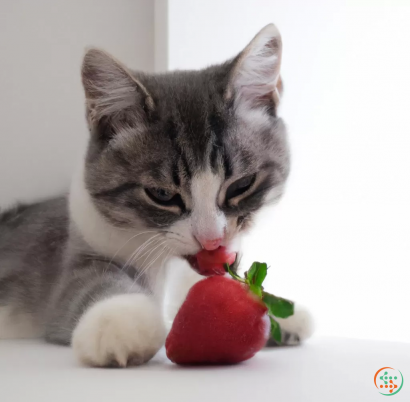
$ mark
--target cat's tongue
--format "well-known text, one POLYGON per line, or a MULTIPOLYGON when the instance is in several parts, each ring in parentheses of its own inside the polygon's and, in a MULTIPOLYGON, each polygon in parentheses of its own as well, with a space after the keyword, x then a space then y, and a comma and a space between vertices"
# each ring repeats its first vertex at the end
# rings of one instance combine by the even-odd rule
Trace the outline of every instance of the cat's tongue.
POLYGON ((236 258, 236 252, 230 252, 224 247, 220 247, 211 251, 206 250, 202 250, 194 256, 187 257, 188 261, 194 270, 196 270, 199 274, 204 276, 223 275, 225 274, 224 264, 227 263, 230 265, 234 263, 236 258))

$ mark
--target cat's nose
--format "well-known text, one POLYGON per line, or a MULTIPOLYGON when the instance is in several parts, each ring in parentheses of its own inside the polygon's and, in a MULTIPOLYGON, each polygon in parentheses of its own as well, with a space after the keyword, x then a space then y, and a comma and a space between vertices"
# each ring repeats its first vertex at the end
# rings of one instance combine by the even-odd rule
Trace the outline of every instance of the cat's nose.
POLYGON ((203 248, 203 249, 211 251, 217 249, 221 244, 223 240, 223 238, 209 239, 203 239, 199 237, 197 239, 203 248))

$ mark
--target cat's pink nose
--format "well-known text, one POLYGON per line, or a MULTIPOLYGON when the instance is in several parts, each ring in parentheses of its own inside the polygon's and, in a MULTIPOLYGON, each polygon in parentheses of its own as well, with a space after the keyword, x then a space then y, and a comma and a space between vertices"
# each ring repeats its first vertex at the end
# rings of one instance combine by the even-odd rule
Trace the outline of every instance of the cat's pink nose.
POLYGON ((202 239, 198 238, 198 240, 204 249, 209 251, 217 249, 221 244, 223 240, 223 238, 211 239, 202 239))

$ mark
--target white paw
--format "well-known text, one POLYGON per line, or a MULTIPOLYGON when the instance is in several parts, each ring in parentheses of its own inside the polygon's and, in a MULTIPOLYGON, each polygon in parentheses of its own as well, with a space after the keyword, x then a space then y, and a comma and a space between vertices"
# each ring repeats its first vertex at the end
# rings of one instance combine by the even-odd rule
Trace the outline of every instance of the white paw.
POLYGON ((295 310, 293 315, 285 319, 275 318, 280 324, 282 330, 286 331, 294 337, 293 341, 291 336, 288 344, 294 343, 298 343, 304 341, 312 335, 314 331, 314 324, 312 316, 307 309, 295 303, 295 310))
POLYGON ((151 359, 164 343, 165 337, 165 331, 160 309, 150 297, 142 294, 133 294, 131 295, 119 295, 96 303, 82 316, 72 336, 72 345, 75 353, 82 363, 93 366, 118 366, 123 367, 141 364, 151 359))

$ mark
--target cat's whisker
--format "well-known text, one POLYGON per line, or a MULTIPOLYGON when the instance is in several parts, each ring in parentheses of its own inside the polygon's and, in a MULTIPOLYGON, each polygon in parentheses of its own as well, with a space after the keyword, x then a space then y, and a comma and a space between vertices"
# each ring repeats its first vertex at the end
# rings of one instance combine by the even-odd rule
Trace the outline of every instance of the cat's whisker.
POLYGON ((163 245, 166 244, 167 241, 166 240, 161 243, 156 245, 149 253, 146 257, 144 261, 142 262, 141 266, 143 267, 145 263, 148 259, 151 254, 157 249, 163 245))
POLYGON ((143 243, 135 250, 127 261, 123 266, 120 270, 124 270, 131 265, 137 255, 141 252, 157 237, 161 235, 161 233, 157 233, 157 234, 152 236, 143 243))
POLYGON ((158 244, 158 241, 160 241, 163 239, 156 239, 151 246, 154 246, 154 248, 148 248, 148 250, 141 256, 135 256, 132 261, 133 266, 134 265, 136 261, 144 255, 148 253, 150 253, 148 255, 142 264, 141 268, 136 269, 137 273, 136 274, 136 278, 134 282, 135 285, 135 283, 142 275, 144 270, 142 267, 146 260, 152 252, 163 244, 164 243, 158 244))
MULTIPOLYGON (((167 250, 167 246, 164 246, 160 251, 157 257, 156 257, 144 268, 144 272, 146 272, 159 258, 163 253, 163 252, 167 250)), ((162 264, 161 265, 162 267, 162 264)))
MULTIPOLYGON (((139 255, 135 256, 133 260, 133 264, 140 259, 145 256, 149 253, 151 249, 149 247, 146 251, 139 255)), ((151 245, 150 243, 150 247, 159 244, 157 243, 163 240, 163 238, 157 238, 151 245)), ((141 251, 143 251, 142 249, 141 251)))
POLYGON ((176 232, 175 232, 168 230, 162 230, 162 232, 169 233, 177 235, 181 237, 185 237, 184 236, 176 232))
POLYGON ((151 252, 153 246, 157 246, 159 242, 160 242, 164 239, 160 237, 161 238, 152 239, 148 242, 141 248, 135 253, 133 253, 132 259, 130 265, 135 265, 137 261, 143 257, 144 256, 151 252), (148 249, 144 252, 142 252, 146 249, 148 249))
POLYGON ((130 237, 117 251, 111 259, 108 265, 108 269, 110 267, 113 261, 121 250, 132 240, 141 235, 149 233, 157 233, 157 231, 143 231, 145 232, 141 232, 130 237))
MULTIPOLYGON (((156 238, 158 239, 151 239, 151 241, 145 244, 138 250, 133 255, 131 260, 129 264, 129 266, 134 266, 136 272, 140 272, 140 268, 137 266, 137 261, 141 259, 143 257, 150 254, 153 248, 155 249, 162 240, 161 238, 156 238)), ((140 266, 143 264, 138 264, 140 266)))
POLYGON ((121 271, 126 269, 127 267, 131 265, 132 262, 134 257, 141 249, 145 245, 152 240, 152 237, 148 239, 134 250, 134 251, 128 259, 123 265, 121 269, 121 271))
MULTIPOLYGON (((138 274, 134 279, 132 287, 133 286, 134 286, 143 275, 145 274, 149 267, 151 267, 154 262, 158 259, 167 247, 168 246, 164 246, 162 250, 160 250, 160 252, 158 256, 146 266, 140 270, 138 274)), ((154 248, 151 252, 152 252, 157 249, 161 246, 165 244, 167 242, 164 242, 154 248)))
MULTIPOLYGON (((168 260, 170 254, 174 252, 174 249, 168 246, 165 246, 166 250, 167 248, 168 250, 167 254, 163 258, 160 268, 155 274, 154 284, 155 283, 157 283, 158 277, 158 276, 162 274, 162 270, 164 266, 164 265, 168 260)), ((153 293, 152 291, 151 293, 153 293)))

